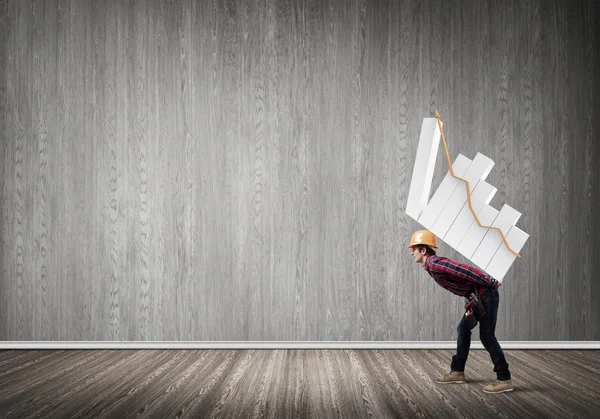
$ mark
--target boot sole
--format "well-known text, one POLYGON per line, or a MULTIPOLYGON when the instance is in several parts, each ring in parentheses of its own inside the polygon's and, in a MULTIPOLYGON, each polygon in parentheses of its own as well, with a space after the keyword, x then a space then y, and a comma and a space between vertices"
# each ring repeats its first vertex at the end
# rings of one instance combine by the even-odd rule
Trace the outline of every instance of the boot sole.
POLYGON ((498 391, 490 391, 484 390, 482 391, 488 394, 493 394, 497 393, 508 392, 513 391, 513 388, 509 388, 511 389, 507 389, 498 391))

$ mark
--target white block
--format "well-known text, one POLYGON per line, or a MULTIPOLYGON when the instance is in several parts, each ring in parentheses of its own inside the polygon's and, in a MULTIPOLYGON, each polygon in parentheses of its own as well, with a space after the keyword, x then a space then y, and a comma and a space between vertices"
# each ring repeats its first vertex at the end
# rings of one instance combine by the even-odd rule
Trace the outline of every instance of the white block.
MULTIPOLYGON (((470 260, 477 248, 488 231, 488 228, 483 228, 478 225, 476 220, 474 220, 456 250, 460 252, 465 257, 470 260)), ((485 203, 478 214, 478 218, 482 225, 490 225, 493 223, 499 212, 495 209, 485 203)))
MULTIPOLYGON (((475 264, 485 270, 485 269, 498 249, 501 244, 504 245, 501 234, 496 230, 489 229, 482 241, 473 255, 470 259, 475 264)), ((522 214, 513 208, 505 204, 501 209, 499 214, 496 218, 491 226, 498 228, 506 235, 509 230, 514 226, 522 214)))
POLYGON ((436 118, 423 118, 422 126, 413 171, 410 187, 407 200, 407 204, 405 212, 414 219, 418 220, 421 214, 427 205, 431 188, 436 158, 439 146, 440 134, 438 123, 436 118))
MULTIPOLYGON (((461 180, 458 186, 454 191, 435 222, 430 230, 438 237, 443 239, 460 212, 463 206, 467 206, 467 184, 461 180)), ((480 153, 477 153, 470 166, 462 177, 469 183, 469 190, 473 191, 480 179, 485 179, 490 172, 495 163, 492 160, 480 153)))
MULTIPOLYGON (((467 202, 463 207, 445 236, 444 241, 453 248, 456 249, 466 234, 468 229, 474 221, 475 219, 467 202)), ((479 214, 481 209, 484 204, 489 204, 498 189, 482 180, 477 183, 477 184, 471 195, 471 205, 475 214, 479 214)))
MULTIPOLYGON (((435 193, 418 219, 418 222, 427 229, 431 229, 436 220, 446 204, 451 195, 458 186, 463 183, 451 176, 450 172, 448 172, 442 181, 435 193)), ((471 160, 461 154, 459 154, 452 165, 455 176, 463 176, 466 171, 471 164, 471 160)))
MULTIPOLYGON (((502 243, 496 252, 485 270, 491 276, 501 281, 516 258, 516 255, 509 251, 507 247, 502 243)), ((529 237, 529 235, 515 226, 513 226, 506 235, 507 241, 511 249, 518 253, 522 248, 529 237)))

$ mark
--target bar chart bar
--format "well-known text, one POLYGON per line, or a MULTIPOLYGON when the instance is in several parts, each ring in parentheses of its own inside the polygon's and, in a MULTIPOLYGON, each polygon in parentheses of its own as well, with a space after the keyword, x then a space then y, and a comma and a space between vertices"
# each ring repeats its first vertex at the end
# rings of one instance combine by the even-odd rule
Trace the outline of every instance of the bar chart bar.
MULTIPOLYGON (((418 219, 418 222, 426 228, 430 229, 444 208, 451 195, 454 191, 462 182, 451 176, 450 172, 448 172, 442 181, 435 193, 432 197, 424 211, 418 219)), ((471 163, 471 160, 461 154, 460 153, 452 166, 455 176, 463 176, 467 170, 471 163)))
POLYGON ((422 212, 425 208, 429 198, 436 158, 439 146, 440 132, 436 118, 424 118, 423 120, 417 152, 407 201, 406 212, 413 219, 418 220, 422 212))
MULTIPOLYGON (((487 232, 489 228, 480 227, 474 219, 460 244, 456 249, 458 251, 469 260, 473 260, 471 258, 487 232)), ((488 226, 492 224, 497 216, 499 211, 488 205, 483 205, 478 217, 478 218, 482 225, 486 225, 488 226)))
MULTIPOLYGON (((466 202, 459 214, 446 234, 444 240, 448 245, 455 249, 456 249, 466 234, 468 229, 474 221, 474 215, 466 202)), ((484 204, 489 204, 498 189, 491 185, 482 180, 480 180, 471 195, 471 205, 476 215, 479 214, 484 204)))
MULTIPOLYGON (((503 279, 516 257, 504 244, 501 244, 488 265, 485 270, 491 276, 499 280, 503 279)), ((515 226, 513 226, 506 235, 507 242, 512 250, 518 253, 522 248, 529 237, 529 235, 515 226)))

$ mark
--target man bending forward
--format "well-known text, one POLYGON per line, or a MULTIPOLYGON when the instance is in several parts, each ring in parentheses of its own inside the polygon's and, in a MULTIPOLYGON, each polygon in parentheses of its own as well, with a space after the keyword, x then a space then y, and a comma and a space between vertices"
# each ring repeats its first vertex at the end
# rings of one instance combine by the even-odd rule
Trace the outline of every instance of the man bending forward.
POLYGON ((466 311, 461 320, 458 327, 457 352, 452 358, 450 373, 438 378, 437 383, 465 383, 464 371, 469 352, 471 340, 471 330, 480 322, 480 338, 483 345, 490 355, 498 380, 494 383, 483 387, 483 391, 487 393, 496 393, 512 391, 513 387, 508 365, 503 352, 495 336, 495 331, 499 301, 499 294, 497 288, 502 284, 477 268, 438 256, 432 248, 437 248, 437 244, 434 234, 427 230, 418 230, 412 236, 409 246, 410 252, 416 263, 420 263, 428 273, 432 276, 436 283, 454 294, 464 297, 469 308, 474 306, 469 299, 473 292, 480 300, 484 309, 484 314, 475 309, 466 311))

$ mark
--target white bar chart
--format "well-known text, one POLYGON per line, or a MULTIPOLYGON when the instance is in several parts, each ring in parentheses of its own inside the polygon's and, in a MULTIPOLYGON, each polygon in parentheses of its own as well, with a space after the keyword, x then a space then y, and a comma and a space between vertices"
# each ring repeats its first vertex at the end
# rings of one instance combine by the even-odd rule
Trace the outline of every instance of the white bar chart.
POLYGON ((406 213, 427 229, 431 230, 438 238, 456 250, 473 263, 493 277, 502 281, 516 258, 516 254, 522 249, 529 235, 515 226, 522 214, 505 203, 500 211, 488 205, 498 189, 484 181, 494 166, 494 161, 478 152, 472 161, 460 153, 452 164, 453 175, 448 171, 430 200, 428 201, 440 137, 440 132, 436 118, 424 118, 406 208, 406 213), (470 184, 467 192, 465 179, 470 184), (497 228, 505 235, 504 240, 497 228))

